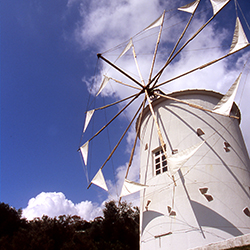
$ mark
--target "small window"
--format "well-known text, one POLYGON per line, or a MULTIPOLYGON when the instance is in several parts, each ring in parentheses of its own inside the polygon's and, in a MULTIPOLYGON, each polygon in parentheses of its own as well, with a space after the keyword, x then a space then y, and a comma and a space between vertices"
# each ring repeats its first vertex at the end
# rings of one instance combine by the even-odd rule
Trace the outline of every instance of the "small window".
POLYGON ((176 212, 173 210, 172 209, 170 206, 167 206, 168 212, 170 217, 171 216, 176 216, 176 212))
POLYGON ((173 149, 172 152, 173 155, 178 153, 178 149, 173 149))
POLYGON ((205 197, 210 203, 213 199, 212 195, 206 194, 204 194, 205 197))
POLYGON ((197 135, 200 136, 201 136, 205 134, 203 130, 199 128, 197 130, 197 135))
POLYGON ((205 187, 203 188, 199 188, 199 189, 201 193, 202 195, 203 193, 203 195, 207 193, 208 189, 209 188, 205 187))
POLYGON ((201 187, 203 188, 199 188, 199 192, 200 191, 203 196, 204 194, 204 196, 207 200, 209 202, 213 201, 213 196, 209 194, 207 194, 208 188, 206 187, 201 187))
POLYGON ((245 207, 243 211, 245 214, 246 215, 249 217, 250 217, 250 211, 248 207, 245 207))
POLYGON ((158 150, 154 151, 153 156, 154 163, 154 167, 155 175, 158 175, 167 171, 168 171, 167 160, 161 147, 158 150))
POLYGON ((224 145, 225 146, 224 149, 226 152, 230 152, 230 149, 231 145, 227 142, 225 140, 224 145))

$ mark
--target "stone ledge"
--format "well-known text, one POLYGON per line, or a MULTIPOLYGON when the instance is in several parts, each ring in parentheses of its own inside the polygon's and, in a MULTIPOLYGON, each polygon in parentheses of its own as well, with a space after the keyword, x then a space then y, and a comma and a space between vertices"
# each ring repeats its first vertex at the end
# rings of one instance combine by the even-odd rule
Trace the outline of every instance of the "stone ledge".
POLYGON ((233 238, 228 239, 224 241, 208 244, 209 245, 193 248, 188 250, 222 250, 231 249, 237 247, 249 246, 250 244, 250 234, 245 234, 247 235, 244 235, 233 238))

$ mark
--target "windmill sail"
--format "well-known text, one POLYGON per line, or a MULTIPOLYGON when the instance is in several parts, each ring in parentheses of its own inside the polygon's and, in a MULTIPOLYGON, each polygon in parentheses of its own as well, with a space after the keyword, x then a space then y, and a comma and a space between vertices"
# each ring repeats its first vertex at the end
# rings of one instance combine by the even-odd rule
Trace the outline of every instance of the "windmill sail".
POLYGON ((213 112, 220 114, 229 116, 237 91, 241 77, 242 73, 240 73, 240 74, 236 80, 233 84, 228 91, 214 108, 213 107, 213 112))
POLYGON ((167 162, 169 169, 170 172, 172 176, 184 165, 191 156, 193 156, 196 151, 202 146, 205 141, 202 141, 202 142, 189 148, 182 151, 167 158, 167 162))
POLYGON ((245 34, 240 21, 239 18, 240 17, 237 17, 236 22, 234 34, 232 42, 229 53, 233 53, 238 50, 242 49, 244 47, 249 44, 248 40, 245 34))
POLYGON ((131 181, 127 179, 125 179, 124 182, 120 196, 121 197, 129 195, 137 192, 147 187, 147 185, 145 185, 131 181))
POLYGON ((108 191, 108 189, 103 175, 101 169, 99 169, 99 170, 92 180, 91 183, 96 185, 107 191, 108 191))
POLYGON ((104 88, 110 79, 110 78, 104 75, 104 78, 100 87, 96 95, 97 97, 100 93, 104 88))
POLYGON ((83 132, 84 133, 85 132, 90 121, 93 115, 95 110, 93 109, 94 110, 87 111, 85 121, 83 132))
POLYGON ((88 151, 89 146, 89 142, 88 140, 85 144, 80 147, 80 149, 84 162, 85 165, 87 165, 88 151))
POLYGON ((133 45, 132 40, 131 38, 129 42, 127 45, 117 59, 118 59, 124 55, 132 46, 133 45))
POLYGON ((164 17, 164 12, 161 16, 147 27, 143 30, 146 31, 159 26, 162 24, 164 17))
POLYGON ((201 0, 197 0, 193 2, 178 8, 178 10, 187 12, 193 14, 197 7, 200 1, 201 0))
POLYGON ((210 0, 211 3, 213 8, 213 15, 217 14, 217 12, 218 12, 231 0, 210 0))

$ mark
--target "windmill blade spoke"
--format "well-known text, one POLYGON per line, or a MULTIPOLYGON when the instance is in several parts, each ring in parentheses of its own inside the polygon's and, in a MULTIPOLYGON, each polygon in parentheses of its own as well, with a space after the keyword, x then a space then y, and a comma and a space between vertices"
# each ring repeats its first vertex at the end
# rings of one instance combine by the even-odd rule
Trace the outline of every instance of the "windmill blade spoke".
MULTIPOLYGON (((151 101, 148 94, 147 90, 145 90, 145 94, 148 102, 149 103, 149 107, 153 118, 156 126, 157 127, 157 131, 161 145, 164 152, 164 154, 166 154, 165 145, 162 134, 160 130, 159 123, 158 125, 157 119, 154 112, 151 102, 151 101)), ((166 157, 167 159, 167 155, 165 155, 166 157)))
POLYGON ((131 153, 129 162, 125 177, 126 178, 127 178, 130 166, 131 166, 133 159, 135 149, 137 141, 137 137, 138 137, 139 130, 141 123, 143 112, 145 105, 146 101, 146 97, 145 97, 141 107, 142 107, 142 110, 139 117, 138 121, 138 125, 136 130, 136 134, 133 146, 131 153))
POLYGON ((130 96, 120 100, 113 103, 109 104, 106 105, 101 107, 95 108, 95 112, 97 110, 101 110, 112 106, 127 100, 131 98, 136 96, 138 94, 135 94, 130 96))
MULTIPOLYGON (((136 134, 133 146, 130 157, 128 165, 125 176, 125 180, 127 178, 129 171, 130 168, 132 163, 135 149, 137 143, 137 139, 139 132, 142 118, 143 112, 146 102, 146 97, 145 97, 141 107, 142 107, 142 110, 138 119, 138 125, 136 130, 136 134)), ((119 198, 119 204, 120 202, 122 197, 119 198)))
POLYGON ((127 86, 131 88, 138 89, 136 90, 141 90, 141 88, 131 85, 124 83, 123 82, 118 80, 111 77, 109 78, 116 82, 125 86, 127 86))
MULTIPOLYGON (((164 155, 166 158, 167 159, 168 157, 166 151, 165 145, 161 131, 156 117, 154 112, 153 107, 151 103, 151 101, 148 94, 147 90, 145 90, 145 94, 148 102, 149 104, 149 108, 151 113, 156 126, 158 135, 164 155)), ((174 176, 170 176, 169 173, 166 172, 169 177, 173 180, 174 184, 175 185, 176 185, 175 181, 174 176)))
POLYGON ((140 79, 143 84, 144 87, 145 85, 145 84, 141 73, 137 59, 137 57, 133 43, 132 42, 132 47, 134 60, 137 68, 138 74, 139 72, 140 79))
POLYGON ((250 44, 247 44, 247 45, 243 47, 238 50, 227 54, 223 56, 208 63, 202 65, 191 70, 179 75, 179 76, 172 78, 155 86, 155 88, 159 88, 158 87, 163 85, 180 78, 189 74, 195 71, 202 69, 215 63, 235 53, 249 46, 250 44))
MULTIPOLYGON (((209 112, 213 113, 217 113, 212 110, 208 109, 207 109, 199 105, 187 102, 173 97, 166 95, 165 95, 158 93, 155 91, 154 94, 161 97, 172 100, 178 102, 186 104, 194 108, 209 112)), ((240 118, 236 116, 232 116, 230 115, 229 117, 237 119, 238 119, 240 118)), ((219 114, 223 116, 227 116, 228 115, 219 114)))
POLYGON ((187 41, 186 42, 171 58, 155 76, 152 80, 152 82, 156 80, 157 80, 158 82, 159 78, 167 66, 167 65, 171 63, 172 61, 184 48, 197 36, 217 15, 228 3, 226 3, 222 8, 209 19, 206 23, 202 25, 198 31, 187 41))
POLYGON ((188 28, 193 18, 195 13, 198 6, 199 5, 197 5, 188 22, 179 38, 174 47, 168 58, 166 63, 155 80, 153 87, 156 85, 160 77, 164 70, 170 62, 170 60, 176 50, 177 47, 182 39, 188 28))
POLYGON ((153 71, 156 58, 156 56, 158 49, 158 45, 159 45, 162 32, 164 19, 165 15, 165 10, 164 10, 161 24, 157 40, 155 49, 154 53, 151 67, 148 81, 148 84, 150 84, 153 71))
POLYGON ((124 132, 116 145, 113 149, 112 151, 104 163, 100 169, 102 169, 106 164, 112 156, 119 145, 126 134, 128 130, 131 126, 136 117, 140 110, 143 105, 143 102, 140 106, 132 119, 124 132))
POLYGON ((134 82, 142 88, 145 87, 135 79, 129 75, 124 71, 111 62, 107 59, 102 56, 101 54, 97 54, 98 58, 100 58, 106 62, 121 73, 134 82))
MULTIPOLYGON (((109 125, 124 111, 127 107, 131 105, 131 103, 135 101, 139 96, 141 93, 141 92, 137 94, 136 94, 134 98, 124 107, 115 115, 112 119, 97 132, 96 131, 95 135, 94 135, 87 141, 91 141, 93 139, 99 134, 109 125)), ((79 148, 78 151, 80 150, 79 148)))

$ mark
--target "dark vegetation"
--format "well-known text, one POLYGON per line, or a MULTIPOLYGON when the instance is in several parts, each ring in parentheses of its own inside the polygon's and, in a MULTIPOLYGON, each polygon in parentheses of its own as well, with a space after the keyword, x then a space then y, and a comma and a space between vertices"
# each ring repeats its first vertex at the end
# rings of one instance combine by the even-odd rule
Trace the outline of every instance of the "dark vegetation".
POLYGON ((0 203, 0 250, 16 249, 29 250, 34 249, 38 250, 61 249, 77 249, 100 250, 112 249, 117 250, 127 250, 139 249, 139 209, 131 206, 125 202, 117 205, 114 201, 106 202, 103 212, 103 217, 98 217, 91 221, 86 221, 77 216, 62 215, 58 217, 52 218, 45 216, 28 221, 22 218, 22 211, 15 209, 4 203, 0 203))

